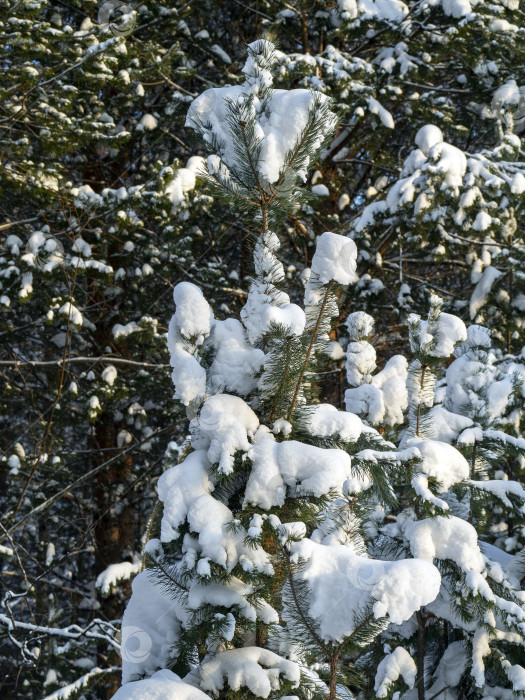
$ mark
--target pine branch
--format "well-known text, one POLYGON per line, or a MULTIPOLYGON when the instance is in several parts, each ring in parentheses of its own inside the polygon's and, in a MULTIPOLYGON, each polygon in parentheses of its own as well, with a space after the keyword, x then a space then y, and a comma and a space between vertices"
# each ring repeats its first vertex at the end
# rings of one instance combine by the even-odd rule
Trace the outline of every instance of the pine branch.
POLYGON ((290 421, 294 412, 296 403, 301 387, 305 372, 306 372, 314 346, 317 335, 332 286, 332 280, 326 285, 326 289, 318 316, 314 327, 312 331, 311 339, 308 347, 302 369, 296 385, 288 415, 288 421, 290 421))
POLYGON ((303 624, 317 644, 324 652, 328 658, 331 656, 331 650, 320 638, 307 619, 302 609, 295 590, 292 571, 289 561, 289 556, 287 551, 283 549, 286 563, 288 579, 292 595, 296 609, 301 619, 303 624))

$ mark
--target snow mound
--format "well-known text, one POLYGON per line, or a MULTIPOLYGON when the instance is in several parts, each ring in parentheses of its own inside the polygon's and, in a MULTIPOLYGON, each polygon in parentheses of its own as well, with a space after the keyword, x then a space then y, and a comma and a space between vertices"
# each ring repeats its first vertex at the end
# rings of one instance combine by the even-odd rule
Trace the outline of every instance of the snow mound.
POLYGON ((467 572, 472 571, 481 572, 484 567, 483 557, 478 545, 477 533, 474 527, 464 520, 455 516, 445 517, 439 516, 434 518, 412 523, 407 529, 406 534, 410 542, 411 550, 414 556, 431 562, 435 559, 450 559, 467 572))
MULTIPOLYGON (((153 578, 150 571, 144 571, 136 576, 132 583, 132 594, 123 616, 121 647, 123 684, 146 675, 150 675, 159 669, 164 668, 176 658, 173 647, 178 638, 181 627, 189 617, 184 606, 165 593, 153 578)), ((139 686, 132 685, 136 694, 128 696, 134 698, 150 697, 139 693, 139 686)), ((175 691, 172 695, 158 697, 178 697, 175 691)), ((117 696, 119 697, 126 698, 126 695, 117 696)))
POLYGON ((177 675, 166 669, 157 671, 152 677, 125 684, 117 692, 113 697, 113 700, 209 700, 209 696, 193 686, 183 682, 177 675))
POLYGON ((307 421, 309 432, 316 437, 329 437, 337 435, 345 442, 356 442, 360 436, 364 427, 360 418, 354 414, 337 410, 332 404, 319 404, 312 407, 307 407, 308 414, 307 421))
POLYGON ((246 686, 255 696, 262 698, 268 698, 272 691, 278 690, 280 685, 279 676, 283 675, 287 680, 292 682, 292 687, 298 687, 300 679, 300 668, 295 662, 286 660, 269 650, 256 647, 246 647, 241 649, 234 649, 222 652, 216 655, 212 661, 203 663, 201 670, 201 687, 215 693, 224 689, 224 680, 227 679, 227 688, 236 691, 246 686))
POLYGON ((249 438, 253 437, 259 425, 259 421, 255 413, 241 398, 226 394, 216 394, 208 399, 203 405, 198 417, 193 420, 190 425, 193 434, 192 445, 196 450, 207 449, 208 458, 212 464, 218 464, 218 470, 225 474, 230 474, 233 470, 233 455, 240 450, 247 451, 250 447, 249 438))
POLYGON ((438 481, 440 492, 447 491, 452 485, 466 480, 469 476, 469 465, 465 458, 457 449, 446 443, 435 440, 422 440, 412 439, 407 442, 411 447, 415 447, 419 450, 422 460, 419 466, 422 473, 429 477, 433 477, 438 481))
POLYGON ((400 624, 410 618, 413 613, 434 600, 439 593, 441 578, 437 569, 431 564, 420 559, 392 561, 381 561, 358 556, 345 546, 317 544, 308 538, 291 544, 292 561, 305 560, 306 564, 296 576, 308 582, 311 592, 309 603, 309 614, 318 624, 322 638, 326 641, 340 641, 354 631, 358 622, 359 615, 367 604, 371 604, 373 614, 376 619, 387 617, 393 624, 400 624))
POLYGON ((356 279, 356 271, 357 249, 353 240, 341 235, 330 232, 324 232, 317 240, 316 252, 313 257, 311 269, 312 276, 318 279, 321 284, 326 284, 333 280, 344 286, 354 283, 356 279))
POLYGON ((415 138, 415 143, 426 156, 428 156, 432 147, 439 143, 443 142, 443 135, 440 129, 434 125, 428 124, 419 129, 415 138))
POLYGON ((245 492, 245 504, 250 503, 267 509, 273 506, 281 506, 284 502, 286 486, 299 495, 323 496, 332 491, 342 493, 344 483, 351 477, 351 460, 347 453, 339 449, 324 449, 292 440, 277 443, 272 435, 258 440, 248 453, 252 463, 252 468, 245 492))
POLYGON ((407 650, 402 647, 397 647, 394 651, 383 658, 377 668, 375 679, 374 689, 378 698, 388 697, 389 687, 392 683, 395 683, 401 676, 410 689, 414 687, 417 670, 416 664, 407 650))

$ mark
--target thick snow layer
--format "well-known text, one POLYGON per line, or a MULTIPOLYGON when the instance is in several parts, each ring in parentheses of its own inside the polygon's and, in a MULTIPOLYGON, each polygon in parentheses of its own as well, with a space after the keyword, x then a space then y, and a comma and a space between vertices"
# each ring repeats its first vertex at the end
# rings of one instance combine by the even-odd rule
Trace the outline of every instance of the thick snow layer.
POLYGON ((477 4, 474 0, 471 4, 471 0, 442 0, 441 4, 444 12, 447 15, 457 19, 470 15, 472 12, 472 4, 477 4))
POLYGON ((312 260, 311 275, 323 285, 333 280, 344 286, 354 283, 356 279, 356 271, 357 249, 353 240, 341 235, 330 232, 325 232, 318 239, 315 253, 312 260))
POLYGON ((345 324, 348 330, 350 341, 361 341, 369 338, 373 331, 375 322, 372 316, 362 311, 358 311, 350 314, 347 318, 345 324))
POLYGON ((193 686, 183 682, 177 675, 167 669, 163 669, 156 672, 152 677, 124 684, 113 697, 113 700, 209 700, 210 696, 193 686))
POLYGON ((150 571, 144 571, 136 576, 132 583, 132 595, 125 610, 122 621, 122 636, 121 647, 123 684, 145 675, 150 675, 159 669, 164 668, 176 657, 174 647, 181 629, 188 617, 184 607, 170 596, 165 594, 162 589, 153 579, 150 571))
POLYGON ((473 571, 480 573, 484 567, 484 560, 478 545, 477 533, 474 527, 464 520, 454 516, 446 517, 438 516, 431 519, 427 519, 410 524, 405 532, 410 544, 411 550, 414 556, 431 562, 435 559, 450 559, 466 572, 473 571))
MULTIPOLYGON (((228 122, 231 103, 242 104, 247 113, 246 117, 255 119, 255 133, 259 142, 260 158, 257 166, 258 176, 263 183, 270 184, 276 183, 284 170, 286 156, 297 144, 309 122, 313 110, 329 100, 324 94, 303 89, 287 90, 274 90, 261 99, 258 93, 271 87, 272 78, 269 71, 262 71, 258 76, 253 53, 258 53, 257 41, 249 46, 250 53, 244 69, 246 79, 244 85, 208 89, 193 101, 188 111, 186 125, 193 128, 199 125, 204 129, 204 138, 210 145, 214 142, 219 145, 219 154, 224 165, 230 169, 235 169, 240 165, 228 122)), ((316 147, 320 147, 325 135, 331 132, 336 122, 336 115, 329 112, 327 122, 321 132, 316 147)), ((298 174, 305 180, 306 169, 298 174)))
POLYGON ((266 510, 274 506, 282 506, 285 498, 285 486, 280 470, 278 450, 278 445, 271 436, 260 440, 252 447, 248 454, 252 462, 252 467, 245 491, 244 505, 249 504, 258 505, 266 510))
POLYGON ((238 320, 230 318, 223 321, 214 321, 208 343, 216 350, 213 362, 208 372, 208 386, 211 393, 228 391, 237 393, 244 396, 250 393, 255 387, 257 382, 256 375, 261 368, 264 358, 263 350, 253 348, 247 341, 246 332, 238 320))
POLYGON ((374 689, 378 698, 387 697, 389 690, 389 686, 397 681, 401 676, 410 690, 414 686, 417 670, 416 664, 407 650, 402 647, 397 647, 394 651, 383 658, 379 664, 376 671, 374 689))
POLYGON ((273 506, 281 506, 284 502, 286 486, 292 489, 298 494, 305 495, 322 496, 333 490, 342 493, 343 485, 351 476, 351 460, 347 453, 339 449, 324 449, 292 440, 277 443, 272 435, 257 441, 247 454, 252 462, 252 468, 245 492, 244 502, 260 506, 267 509, 273 506))
POLYGON ((193 353, 204 341, 209 334, 213 320, 213 314, 200 289, 191 283, 183 282, 174 287, 173 296, 176 306, 176 310, 170 321, 168 333, 168 349, 170 353, 170 363, 173 368, 172 377, 175 388, 175 397, 180 399, 184 405, 188 405, 192 402, 203 398, 206 390, 206 373, 193 353))
POLYGON ((361 419, 357 416, 351 413, 339 411, 331 404, 321 404, 311 407, 306 407, 307 415, 307 424, 310 434, 317 437, 327 437, 339 435, 344 442, 356 442, 360 436, 363 429, 363 425, 361 419))
POLYGON ((216 394, 208 399, 203 405, 199 415, 189 424, 193 434, 192 445, 196 450, 207 449, 208 458, 212 464, 218 464, 219 471, 225 474, 233 472, 233 457, 236 451, 247 451, 250 446, 250 441, 259 426, 259 421, 255 413, 241 398, 226 394, 216 394))
POLYGON ((422 473, 429 477, 433 477, 438 481, 440 493, 446 491, 453 485, 466 480, 469 476, 469 465, 465 458, 457 449, 446 443, 435 440, 419 440, 416 438, 408 441, 408 445, 418 449, 422 459, 419 468, 422 473))
POLYGON ((410 618, 412 614, 435 599, 439 591, 441 580, 439 572, 433 565, 419 559, 392 561, 381 561, 358 556, 345 546, 318 544, 309 539, 304 539, 291 545, 292 560, 307 560, 297 577, 308 582, 311 592, 309 603, 309 613, 318 625, 322 638, 326 641, 339 641, 348 636, 355 630, 359 614, 367 603, 371 603, 375 618, 387 617, 393 624, 400 624, 410 618))
POLYGON ((405 3, 400 0, 356 0, 349 0, 344 4, 351 9, 346 10, 346 18, 351 19, 358 16, 360 20, 373 19, 381 20, 391 23, 398 23, 402 21, 408 13, 408 9, 405 3), (357 10, 352 9, 357 5, 357 10))
POLYGON ((447 313, 441 312, 436 323, 429 325, 428 321, 423 321, 417 314, 410 314, 409 319, 409 324, 417 324, 419 347, 415 347, 411 336, 411 343, 413 351, 421 351, 434 357, 448 358, 454 351, 455 345, 459 342, 467 340, 467 330, 463 321, 456 316, 447 313))
POLYGON ((429 172, 442 175, 443 179, 442 189, 451 189, 456 190, 461 187, 467 167, 467 160, 465 154, 461 150, 454 146, 444 142, 433 145, 429 152, 429 159, 432 164, 428 168, 429 172))
POLYGON ((432 349, 431 354, 438 357, 449 357, 453 352, 455 346, 458 342, 467 340, 467 332, 464 322, 456 316, 444 312, 440 313, 437 325, 437 329, 434 334, 436 346, 432 349))
POLYGON ((233 519, 233 515, 229 508, 208 494, 204 494, 193 501, 188 508, 187 519, 191 531, 199 534, 199 543, 201 547, 201 556, 222 565, 227 568, 231 568, 238 559, 238 554, 236 538, 228 535, 227 528, 233 519))
POLYGON ((406 385, 408 368, 406 358, 400 355, 396 355, 388 360, 383 369, 372 378, 372 384, 382 391, 385 408, 385 413, 381 421, 388 425, 393 425, 404 422, 403 411, 408 407, 408 394, 406 385))
POLYGON ((262 698, 268 698, 272 691, 278 691, 280 683, 280 675, 292 683, 292 687, 298 687, 300 679, 300 668, 295 662, 284 659, 271 651, 257 647, 246 647, 220 652, 210 661, 203 663, 201 669, 201 688, 216 693, 226 687, 234 691, 246 687, 256 696, 262 698))
POLYGON ((303 309, 297 305, 290 303, 289 296, 285 293, 271 288, 268 284, 255 280, 251 285, 247 301, 241 312, 241 317, 246 329, 250 342, 255 344, 274 326, 282 326, 288 328, 288 335, 299 335, 303 332, 306 320, 303 309))
MULTIPOLYGON (((261 547, 249 547, 244 544, 244 532, 231 532, 229 527, 234 518, 229 508, 211 495, 213 488, 208 476, 208 470, 211 466, 204 450, 199 450, 190 454, 183 463, 168 470, 159 478, 158 487, 159 499, 165 504, 161 526, 161 541, 169 542, 179 537, 181 525, 187 520, 190 532, 198 537, 185 537, 183 544, 186 565, 191 568, 195 565, 197 557, 214 562, 230 571, 238 562, 247 570, 256 569, 268 573, 272 571, 268 556, 261 547)), ((204 564, 200 564, 202 574, 204 575, 204 564)))
POLYGON ((345 404, 347 411, 359 415, 371 425, 377 425, 381 423, 385 415, 386 407, 383 395, 380 389, 373 384, 363 384, 359 386, 345 390, 345 404))
POLYGON ((369 374, 375 368, 375 352, 370 344, 365 341, 355 341, 348 344, 347 352, 347 361, 346 365, 348 380, 351 385, 357 383, 361 384, 345 391, 345 403, 347 411, 355 413, 361 416, 369 423, 373 425, 394 425, 404 422, 403 411, 408 407, 407 376, 407 361, 403 356, 397 355, 389 359, 382 370, 374 375, 369 374), (355 352, 359 344, 361 351, 355 352))
POLYGON ((457 439, 462 432, 472 426, 473 422, 469 417, 460 415, 457 413, 449 411, 439 404, 430 409, 428 416, 428 420, 425 425, 425 435, 431 439, 443 442, 450 443, 457 439))
POLYGON ((278 444, 278 449, 280 469, 285 484, 295 488, 299 494, 310 494, 316 496, 324 495, 332 489, 341 490, 345 480, 351 476, 351 461, 349 455, 341 449, 325 449, 294 441, 286 441, 278 444))
POLYGON ((211 491, 213 487, 208 476, 208 470, 211 465, 207 459, 205 451, 201 450, 192 453, 181 463, 169 469, 160 476, 157 486, 159 498, 163 503, 164 507, 160 538, 164 541, 171 541, 179 536, 179 528, 185 521, 190 504, 197 498, 211 491))
POLYGON ((443 135, 440 129, 434 125, 428 124, 419 129, 415 138, 415 143, 425 155, 428 156, 432 147, 439 143, 443 142, 443 135))
POLYGON ((507 678, 511 681, 514 691, 525 691, 525 668, 518 664, 512 665, 507 659, 502 663, 507 678))
POLYGON ((172 379, 175 389, 174 397, 177 398, 186 406, 195 401, 201 400, 205 396, 206 390, 206 373, 204 369, 196 358, 179 344, 175 344, 171 352, 170 363, 173 368, 172 379))
POLYGON ((213 320, 213 314, 199 287, 189 282, 181 282, 174 287, 173 296, 176 307, 170 326, 168 337, 168 348, 171 352, 173 344, 177 341, 177 333, 185 339, 196 339, 195 344, 200 345, 209 334, 213 320))
POLYGON ((369 383, 372 374, 376 368, 376 352, 373 346, 366 340, 349 341, 346 351, 347 358, 346 367, 347 377, 348 381, 351 386, 358 386, 364 382, 369 383))

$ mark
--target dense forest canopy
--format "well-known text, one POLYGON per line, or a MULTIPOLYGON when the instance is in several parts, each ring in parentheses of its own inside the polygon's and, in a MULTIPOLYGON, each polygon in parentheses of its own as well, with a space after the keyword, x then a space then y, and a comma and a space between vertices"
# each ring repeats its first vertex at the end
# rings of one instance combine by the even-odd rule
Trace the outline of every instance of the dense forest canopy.
POLYGON ((198 0, 124 4, 116 0, 0 0, 0 500, 0 697, 5 698, 95 698, 180 700, 461 699, 506 700, 525 696, 525 211, 525 37, 524 6, 517 0, 198 0))

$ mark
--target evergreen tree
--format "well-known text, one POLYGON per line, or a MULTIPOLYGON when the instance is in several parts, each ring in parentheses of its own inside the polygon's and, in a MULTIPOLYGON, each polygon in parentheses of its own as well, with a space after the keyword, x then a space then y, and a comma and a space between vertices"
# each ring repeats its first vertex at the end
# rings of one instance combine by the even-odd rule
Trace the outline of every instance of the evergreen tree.
MULTIPOLYGON (((458 485, 461 513, 478 531, 484 553, 500 563, 517 591, 523 535, 519 480, 525 469, 522 447, 525 370, 523 351, 524 242, 523 229, 523 37, 522 7, 515 0, 423 2, 328 0, 166 3, 118 8, 112 3, 49 0, 0 4, 2 74, 0 78, 0 331, 2 335, 1 460, 3 607, 0 611, 1 695, 30 698, 67 686, 104 685, 105 691, 83 689, 85 696, 111 695, 118 683, 118 626, 131 579, 142 566, 141 541, 157 529, 160 512, 153 491, 158 475, 187 453, 187 422, 164 373, 170 357, 165 341, 173 285, 183 280, 202 286, 214 314, 208 335, 176 342, 177 328, 170 335, 171 355, 189 374, 175 376, 178 396, 198 421, 201 402, 219 392, 241 396, 280 442, 293 440, 352 453, 352 469, 370 475, 370 487, 352 494, 352 518, 341 514, 338 500, 307 522, 309 535, 315 527, 381 559, 396 556, 394 550, 380 551, 375 540, 385 511, 390 524, 404 505, 416 507, 410 473, 420 458, 408 444, 419 424, 425 438, 451 444, 468 460, 470 485, 458 485), (339 113, 339 129, 314 161, 287 173, 271 203, 269 170, 255 183, 243 160, 207 161, 211 188, 203 189, 201 141, 191 142, 183 128, 189 103, 205 88, 229 85, 243 91, 245 44, 262 35, 278 41, 273 82, 277 88, 309 88, 333 100, 325 109, 339 113), (474 329, 457 346, 449 374, 441 373, 445 358, 432 356, 425 367, 426 397, 417 395, 419 357, 412 362, 408 388, 404 387, 411 311, 424 315, 435 292, 444 297, 443 309, 489 328, 492 342, 474 329), (311 279, 317 236, 326 229, 352 238, 358 249, 356 282, 348 286, 311 279), (321 401, 358 414, 364 427, 357 442, 313 436, 305 407, 321 401), (238 199, 250 191, 254 202, 238 199)), ((381 697, 396 672, 400 688, 411 684, 416 674, 397 636, 385 660, 375 652, 381 697)), ((431 615, 425 637, 427 680, 432 686, 435 654, 431 615)), ((218 135, 201 110, 203 132, 212 156, 220 153, 218 135)), ((487 682, 495 694, 514 693, 496 665, 487 682)), ((469 648, 469 635, 442 622, 441 648, 459 636, 469 648)), ((363 652, 344 649, 338 666, 345 672, 363 652)), ((298 655, 303 672, 326 653, 298 655)), ((179 623, 172 617, 157 639, 171 639, 179 623)), ((242 116, 254 155, 259 136, 242 116)), ((139 635, 123 645, 129 661, 136 643, 149 641, 139 635)), ((255 82, 253 92, 262 102, 269 87, 255 82)), ((143 600, 156 595, 142 575, 143 600)), ((442 659, 460 658, 451 644, 442 659)), ((235 466, 238 456, 227 454, 222 464, 235 466)), ((340 694, 359 685, 340 681, 340 694)), ((237 515, 235 500, 219 497, 237 515)), ((327 681, 328 665, 314 668, 327 681)), ((191 287, 179 288, 180 302, 191 287)), ((481 693, 467 680, 468 693, 481 693)))
POLYGON ((164 507, 159 537, 146 545, 151 567, 134 580, 132 597, 123 619, 123 638, 142 639, 141 655, 124 652, 124 685, 115 698, 139 697, 162 688, 164 697, 201 697, 200 689, 225 698, 248 697, 342 697, 361 685, 353 665, 365 646, 392 623, 401 624, 438 594, 440 578, 435 566, 420 560, 375 560, 367 554, 366 527, 373 528, 379 506, 394 499, 386 477, 390 445, 356 416, 314 401, 315 359, 328 336, 341 292, 355 280, 356 248, 351 240, 327 231, 319 237, 305 293, 304 311, 276 286, 285 278, 276 253, 280 240, 268 227, 301 199, 299 184, 335 123, 327 99, 306 90, 273 91, 274 48, 265 40, 250 44, 244 86, 206 90, 190 107, 187 121, 200 131, 211 150, 206 163, 211 183, 253 211, 260 228, 254 250, 255 277, 241 315, 245 328, 236 320, 217 321, 198 287, 182 282, 173 290, 176 306, 169 337, 175 389, 190 415, 191 450, 184 460, 163 474, 157 487, 164 507), (224 347, 225 324, 236 346, 224 347), (149 681, 138 679, 156 672, 149 681))
POLYGON ((403 688, 407 678, 399 670, 401 653, 405 669, 410 666, 405 649, 410 651, 419 700, 446 691, 453 699, 463 696, 481 698, 511 692, 514 697, 523 696, 522 627, 525 614, 521 591, 522 567, 519 557, 511 557, 487 541, 487 511, 514 513, 522 521, 525 493, 519 482, 493 479, 483 467, 483 456, 495 459, 494 447, 508 452, 510 446, 523 449, 525 445, 495 428, 513 389, 512 377, 502 377, 490 363, 490 333, 478 326, 470 326, 468 333, 459 318, 442 312, 442 300, 434 296, 427 322, 414 315, 409 318, 410 342, 414 357, 409 369, 409 401, 408 426, 402 437, 400 448, 415 450, 419 463, 414 470, 409 485, 401 486, 399 504, 404 507, 396 512, 395 523, 387 524, 381 530, 386 539, 378 542, 378 550, 390 553, 396 548, 400 555, 412 554, 432 562, 439 568, 442 579, 440 593, 432 603, 418 611, 409 625, 387 633, 387 655, 378 664, 375 685, 379 697, 390 697, 393 692, 403 688), (455 349, 458 359, 447 368, 444 406, 436 404, 436 394, 442 393, 443 386, 436 391, 441 366, 455 349))

